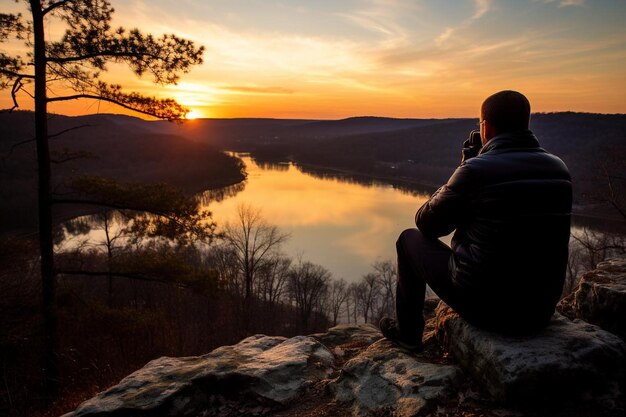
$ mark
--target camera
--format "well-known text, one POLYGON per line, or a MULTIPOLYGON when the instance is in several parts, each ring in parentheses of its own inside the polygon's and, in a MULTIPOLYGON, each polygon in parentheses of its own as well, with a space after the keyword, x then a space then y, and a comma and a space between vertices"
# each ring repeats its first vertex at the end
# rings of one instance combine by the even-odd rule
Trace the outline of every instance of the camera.
POLYGON ((482 142, 479 130, 474 130, 470 132, 468 139, 463 142, 462 156, 461 163, 473 157, 477 156, 480 151, 482 147, 482 142))

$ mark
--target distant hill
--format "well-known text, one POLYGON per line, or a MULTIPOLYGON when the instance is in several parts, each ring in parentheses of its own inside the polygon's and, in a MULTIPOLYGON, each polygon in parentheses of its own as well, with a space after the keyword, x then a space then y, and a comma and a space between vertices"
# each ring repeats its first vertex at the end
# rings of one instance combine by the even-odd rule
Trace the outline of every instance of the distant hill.
MULTIPOLYGON (((301 148, 294 151, 297 160, 313 163, 318 161, 325 164, 345 163, 349 167, 349 159, 369 160, 372 167, 378 164, 391 164, 396 166, 404 164, 443 167, 447 168, 447 172, 443 172, 439 175, 429 175, 424 181, 440 183, 446 180, 450 173, 459 164, 461 143, 476 126, 476 119, 456 119, 395 131, 345 136, 317 142, 312 146, 301 148)), ((576 113, 535 114, 532 119, 531 128, 538 137, 542 147, 560 157, 568 164, 574 178, 581 180, 596 177, 601 174, 601 163, 606 162, 607 154, 617 154, 626 147, 626 115, 607 115, 576 113)))
MULTIPOLYGON (((228 126, 206 130, 194 138, 214 143, 224 149, 249 152, 259 161, 268 162, 288 159, 303 164, 332 168, 371 176, 398 179, 434 187, 444 183, 459 163, 461 143, 476 126, 477 119, 402 119, 367 117, 358 117, 334 121, 266 121, 239 125, 234 121, 228 126)), ((542 147, 562 158, 570 168, 574 184, 576 210, 588 215, 613 216, 618 212, 607 204, 606 199, 610 192, 607 174, 613 177, 612 185, 614 195, 626 194, 624 162, 626 158, 626 115, 610 115, 586 113, 561 112, 533 114, 530 127, 538 137, 542 147)), ((203 121, 208 125, 217 126, 220 121, 203 121)))
POLYGON ((169 132, 174 132, 196 140, 208 141, 214 144, 226 147, 238 146, 251 146, 263 143, 272 143, 286 139, 290 140, 325 139, 348 135, 383 132, 427 125, 445 123, 448 119, 400 119, 380 117, 353 117, 339 120, 264 119, 247 118, 243 119, 199 119, 187 122, 181 125, 177 125, 162 121, 148 122, 156 125, 169 132))
MULTIPOLYGON (((218 153, 217 149, 250 153, 260 162, 292 161, 312 167, 324 167, 372 177, 389 179, 435 187, 445 182, 459 163, 461 143, 476 126, 477 119, 401 119, 378 117, 356 117, 339 120, 313 120, 257 118, 233 119, 198 119, 179 124, 160 121, 148 121, 124 115, 101 114, 77 117, 52 116, 50 134, 75 126, 88 125, 92 127, 72 131, 51 141, 56 152, 66 148, 87 151, 97 155, 98 159, 54 167, 61 177, 69 175, 72 170, 143 181, 159 180, 168 181, 194 189, 236 181, 238 169, 225 170, 231 163, 218 153)), ((626 194, 624 162, 626 158, 626 115, 609 115, 585 113, 562 112, 533 114, 530 127, 539 138, 541 146, 560 157, 568 164, 573 177, 577 211, 592 215, 613 216, 617 212, 605 202, 609 192, 607 174, 613 177, 612 187, 615 195, 626 194)), ((17 112, 12 114, 0 114, 0 152, 4 155, 11 145, 32 134, 32 112, 17 112)), ((8 177, 13 184, 25 181, 32 186, 33 147, 19 147, 13 156, 2 161, 0 176, 0 194, 8 177)))
MULTIPOLYGON (((167 182, 183 188, 191 193, 236 183, 244 179, 243 168, 239 159, 228 156, 215 147, 177 135, 159 125, 129 116, 103 114, 75 117, 53 115, 50 119, 49 131, 51 136, 67 130, 65 134, 50 138, 52 160, 72 159, 76 153, 81 153, 82 157, 63 163, 53 163, 53 181, 57 190, 63 190, 63 184, 76 175, 98 175, 117 179, 124 182, 167 182)), ((32 112, 0 113, 0 199, 4 202, 0 208, 0 232, 15 229, 32 229, 36 218, 36 156, 34 142, 27 142, 34 137, 34 121, 32 112)), ((66 216, 69 212, 65 209, 55 212, 57 216, 66 216)))

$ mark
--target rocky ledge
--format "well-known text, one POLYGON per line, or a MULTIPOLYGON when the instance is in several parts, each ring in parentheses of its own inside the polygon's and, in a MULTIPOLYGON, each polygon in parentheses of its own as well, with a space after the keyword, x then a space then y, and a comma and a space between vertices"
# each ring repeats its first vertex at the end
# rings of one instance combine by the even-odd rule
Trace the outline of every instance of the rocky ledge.
POLYGON ((557 313, 546 328, 532 337, 513 337, 496 334, 473 326, 458 316, 453 310, 442 304, 437 309, 437 330, 440 340, 467 373, 497 400, 508 404, 551 403, 579 398, 605 398, 608 402, 622 397, 626 375, 626 345, 619 337, 596 326, 580 320, 570 320, 557 313))
MULTIPOLYGON (((546 330, 530 338, 505 337, 476 328, 463 320, 441 302, 428 321, 424 352, 416 354, 404 350, 385 340, 373 325, 341 325, 319 334, 289 338, 259 335, 252 336, 235 345, 221 347, 203 356, 180 358, 158 358, 124 379, 117 385, 87 401, 65 417, 94 416, 302 416, 453 416, 476 417, 551 416, 624 416, 624 385, 626 373, 626 344, 619 337, 593 324, 556 314, 546 330)), ((603 284, 614 274, 624 274, 624 262, 601 267, 603 284)))
POLYGON ((152 361, 114 386, 80 405, 78 409, 65 416, 163 416, 218 415, 239 410, 256 410, 259 414, 278 405, 287 403, 297 398, 309 384, 328 377, 332 371, 334 356, 329 350, 314 338, 303 336, 290 338, 256 335, 247 338, 235 345, 221 347, 204 356, 177 358, 163 357, 152 361))
POLYGON ((599 263, 596 269, 583 275, 578 286, 575 291, 559 303, 558 310, 566 316, 572 319, 578 318, 597 325, 613 333, 626 340, 626 258, 618 258, 599 263))

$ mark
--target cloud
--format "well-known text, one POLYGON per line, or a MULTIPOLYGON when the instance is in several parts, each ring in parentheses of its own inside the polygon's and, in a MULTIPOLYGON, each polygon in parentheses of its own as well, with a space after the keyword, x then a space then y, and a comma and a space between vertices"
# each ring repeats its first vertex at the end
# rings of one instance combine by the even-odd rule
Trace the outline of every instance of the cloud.
POLYGON ((385 37, 387 41, 390 39, 405 39, 408 34, 408 28, 400 22, 403 18, 417 13, 420 7, 415 1, 401 0, 369 0, 359 7, 347 12, 336 13, 336 15, 346 20, 351 24, 365 30, 385 37))
POLYGON ((474 0, 474 14, 469 18, 464 20, 456 27, 448 27, 439 35, 435 39, 435 44, 439 47, 443 47, 445 43, 449 40, 459 31, 469 28, 473 23, 481 18, 491 10, 492 0, 474 0))
POLYGON ((397 34, 399 28, 393 26, 386 22, 382 21, 375 16, 365 12, 353 13, 355 14, 342 13, 336 14, 339 16, 344 18, 362 28, 372 31, 381 33, 387 36, 393 36, 397 34))
MULTIPOLYGON (((476 20, 480 18, 488 12, 490 11, 492 0, 474 0, 475 6, 475 12, 473 16, 472 17, 473 20, 476 20)), ((572 1, 577 1, 575 0, 569 0, 572 1)))
MULTIPOLYGON (((543 0, 545 4, 558 2, 558 7, 577 6, 582 6, 584 5, 586 0, 543 0)), ((532 0, 535 3, 542 0, 532 0)))
POLYGON ((274 86, 264 86, 242 85, 236 85, 232 86, 221 86, 220 89, 227 90, 241 93, 262 94, 293 94, 294 90, 282 87, 274 86))
POLYGON ((559 6, 559 7, 574 6, 580 6, 584 5, 585 1, 586 0, 561 0, 559 6))
POLYGON ((436 46, 441 46, 454 34, 455 30, 454 28, 446 28, 440 35, 436 37, 435 42, 436 46))

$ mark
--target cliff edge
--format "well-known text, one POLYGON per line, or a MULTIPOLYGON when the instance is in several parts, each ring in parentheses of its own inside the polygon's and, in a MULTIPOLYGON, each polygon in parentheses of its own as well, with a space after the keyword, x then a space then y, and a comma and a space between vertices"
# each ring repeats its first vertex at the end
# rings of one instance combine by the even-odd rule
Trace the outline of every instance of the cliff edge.
MULTIPOLYGON (((583 321, 585 309, 567 308, 567 299, 558 307, 572 318, 556 313, 548 327, 533 337, 519 338, 505 337, 476 328, 462 319, 442 302, 429 315, 424 352, 417 354, 408 352, 387 341, 373 325, 337 325, 325 333, 289 338, 261 335, 251 336, 232 346, 223 346, 203 356, 179 358, 164 357, 152 361, 114 386, 85 402, 64 417, 97 416, 393 416, 623 416, 626 373, 626 342, 607 329, 615 329, 616 323, 606 323, 608 314, 602 314, 604 321, 599 325, 583 321)), ((599 286, 625 291, 619 283, 626 279, 626 258, 602 264, 580 284, 589 288, 592 275, 598 277, 599 286)), ((578 308, 587 295, 576 298, 578 308)), ((624 317, 616 316, 613 321, 622 322, 624 317)))

